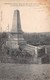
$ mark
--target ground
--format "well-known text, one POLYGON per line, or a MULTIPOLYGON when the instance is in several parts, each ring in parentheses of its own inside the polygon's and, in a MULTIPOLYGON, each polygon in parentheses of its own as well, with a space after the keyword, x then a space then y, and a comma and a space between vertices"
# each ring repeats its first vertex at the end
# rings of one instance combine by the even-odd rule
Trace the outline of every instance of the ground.
POLYGON ((0 63, 0 80, 50 80, 50 65, 48 64, 18 64, 4 63, 0 63))

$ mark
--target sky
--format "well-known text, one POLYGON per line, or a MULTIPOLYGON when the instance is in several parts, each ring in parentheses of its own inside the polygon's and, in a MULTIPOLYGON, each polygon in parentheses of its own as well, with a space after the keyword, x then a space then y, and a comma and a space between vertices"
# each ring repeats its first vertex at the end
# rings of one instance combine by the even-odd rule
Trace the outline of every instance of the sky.
MULTIPOLYGON (((36 4, 32 6, 18 6, 14 5, 16 6, 12 5, 11 6, 7 4, 6 5, 4 4, 0 6, 0 32, 1 30, 2 29, 2 31, 8 31, 8 27, 7 27, 9 24, 9 31, 11 31, 12 27, 13 18, 14 10, 16 10, 16 9, 20 11, 20 15, 21 25, 22 30, 25 32, 33 33, 34 32, 50 32, 50 9, 48 6, 47 8, 45 4, 41 4, 40 3, 36 4), (2 12, 2 19, 1 16, 1 10, 2 12), (2 28, 1 28, 1 27, 2 27, 2 28)), ((42 1, 43 3, 43 0, 42 1)))

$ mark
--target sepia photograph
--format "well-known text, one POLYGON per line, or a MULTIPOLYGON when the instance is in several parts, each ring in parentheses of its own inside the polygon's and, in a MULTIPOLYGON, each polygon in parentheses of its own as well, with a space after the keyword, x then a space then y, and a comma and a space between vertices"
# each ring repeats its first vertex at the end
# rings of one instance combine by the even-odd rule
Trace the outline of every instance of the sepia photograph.
POLYGON ((2 1, 0 0, 0 80, 50 80, 50 0, 30 0, 32 1, 28 0, 2 0, 2 1))

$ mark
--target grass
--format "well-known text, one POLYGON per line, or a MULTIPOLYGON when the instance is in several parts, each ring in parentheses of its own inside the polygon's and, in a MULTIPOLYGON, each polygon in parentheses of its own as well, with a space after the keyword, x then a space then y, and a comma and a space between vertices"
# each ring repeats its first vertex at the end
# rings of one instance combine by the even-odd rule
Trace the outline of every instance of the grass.
POLYGON ((15 64, 5 63, 7 64, 3 63, 0 63, 0 80, 50 80, 50 65, 48 64, 40 64, 42 65, 38 64, 15 64))

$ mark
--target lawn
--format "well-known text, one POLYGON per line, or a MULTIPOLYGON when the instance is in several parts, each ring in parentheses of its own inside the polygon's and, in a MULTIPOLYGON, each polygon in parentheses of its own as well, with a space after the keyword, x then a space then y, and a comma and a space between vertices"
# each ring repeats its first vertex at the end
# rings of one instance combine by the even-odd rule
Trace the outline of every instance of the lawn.
POLYGON ((0 80, 50 80, 50 65, 48 64, 18 64, 4 63, 0 63, 0 80))

